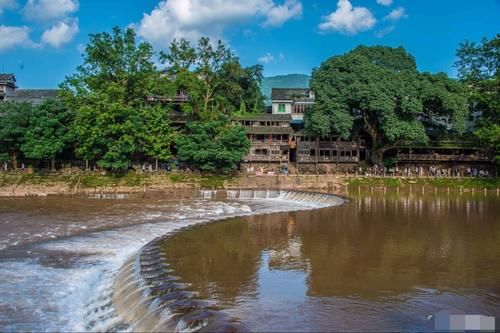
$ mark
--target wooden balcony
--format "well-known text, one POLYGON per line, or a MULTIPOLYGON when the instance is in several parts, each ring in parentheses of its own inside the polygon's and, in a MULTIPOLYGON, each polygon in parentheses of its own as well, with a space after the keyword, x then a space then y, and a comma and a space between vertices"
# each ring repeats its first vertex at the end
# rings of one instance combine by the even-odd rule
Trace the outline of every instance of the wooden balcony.
POLYGON ((246 156, 244 160, 246 161, 255 162, 288 162, 289 158, 288 159, 288 155, 276 155, 278 154, 270 155, 253 155, 251 154, 246 156))
POLYGON ((305 163, 316 163, 316 161, 319 163, 358 163, 359 161, 359 157, 355 156, 349 157, 350 156, 331 157, 322 156, 318 157, 313 156, 301 155, 303 156, 298 156, 298 162, 305 163))
MULTIPOLYGON (((356 150, 360 148, 360 145, 356 142, 319 142, 319 148, 322 149, 351 149, 356 150)), ((307 142, 301 141, 297 143, 298 149, 313 149, 317 148, 317 143, 315 142, 307 142)))

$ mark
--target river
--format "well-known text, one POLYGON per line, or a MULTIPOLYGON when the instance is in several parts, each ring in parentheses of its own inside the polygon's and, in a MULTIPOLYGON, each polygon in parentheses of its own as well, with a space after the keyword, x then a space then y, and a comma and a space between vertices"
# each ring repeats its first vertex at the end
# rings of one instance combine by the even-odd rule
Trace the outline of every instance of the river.
POLYGON ((310 203, 263 196, 249 198, 205 192, 201 194, 187 192, 164 195, 94 197, 2 198, 0 205, 0 331, 70 331, 131 330, 122 321, 111 301, 116 274, 125 261, 151 240, 166 234, 172 235, 161 246, 167 262, 177 275, 199 298, 209 302, 248 331, 419 331, 427 329, 428 316, 444 309, 500 317, 500 200, 493 194, 356 193, 343 205, 328 208, 310 203))

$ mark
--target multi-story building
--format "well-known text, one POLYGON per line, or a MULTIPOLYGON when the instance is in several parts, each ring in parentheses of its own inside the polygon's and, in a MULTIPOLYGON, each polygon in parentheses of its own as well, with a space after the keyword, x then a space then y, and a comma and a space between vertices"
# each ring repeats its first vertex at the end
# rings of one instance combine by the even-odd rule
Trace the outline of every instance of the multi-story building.
POLYGON ((315 104, 315 94, 309 89, 273 89, 272 91, 272 104, 271 113, 255 116, 237 117, 233 121, 245 127, 251 144, 250 152, 245 158, 242 164, 243 171, 264 171, 285 172, 310 171, 326 173, 353 168, 367 157, 365 141, 364 137, 356 137, 349 140, 343 140, 338 137, 315 138, 306 136, 303 131, 304 113, 315 104))
MULTIPOLYGON (((330 173, 347 171, 356 169, 370 159, 369 137, 364 135, 354 136, 347 140, 334 136, 320 138, 307 136, 304 132, 304 113, 315 104, 314 93, 309 89, 272 89, 272 107, 266 114, 237 117, 232 121, 241 125, 246 128, 248 137, 251 143, 250 153, 245 157, 242 163, 242 171, 252 172, 269 171, 276 173, 280 172, 299 173, 307 172, 330 173)), ((428 170, 434 168, 452 169, 456 172, 475 169, 494 169, 491 156, 483 149, 462 143, 450 142, 435 142, 427 146, 408 146, 402 145, 386 153, 399 168, 416 168, 428 170)))
POLYGON ((304 114, 306 110, 313 106, 315 102, 315 97, 313 91, 309 89, 303 89, 299 88, 293 89, 288 89, 272 88, 272 115, 281 115, 286 114, 291 115, 292 120, 295 122, 299 122, 304 120, 304 114))

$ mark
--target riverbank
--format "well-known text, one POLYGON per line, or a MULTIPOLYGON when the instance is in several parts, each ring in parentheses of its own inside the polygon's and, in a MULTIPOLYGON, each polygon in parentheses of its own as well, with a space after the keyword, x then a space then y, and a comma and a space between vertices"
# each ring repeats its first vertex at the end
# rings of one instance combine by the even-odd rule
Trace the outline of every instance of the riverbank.
POLYGON ((500 179, 468 178, 412 178, 390 177, 360 177, 323 175, 277 176, 259 177, 247 175, 231 176, 206 176, 184 173, 128 173, 119 175, 84 172, 75 173, 31 174, 16 172, 10 173, 0 173, 0 196, 5 197, 63 195, 103 193, 137 193, 153 191, 189 190, 198 189, 229 189, 233 188, 314 190, 343 195, 350 190, 360 188, 401 188, 417 186, 456 191, 485 190, 495 190, 500 189, 500 179))

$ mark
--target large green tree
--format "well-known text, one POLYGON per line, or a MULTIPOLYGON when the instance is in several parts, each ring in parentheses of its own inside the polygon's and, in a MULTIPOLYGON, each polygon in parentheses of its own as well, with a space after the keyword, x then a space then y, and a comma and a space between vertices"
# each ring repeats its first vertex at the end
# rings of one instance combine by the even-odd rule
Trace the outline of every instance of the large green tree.
POLYGON ((475 117, 475 125, 476 129, 475 134, 480 144, 492 150, 496 155, 497 162, 500 162, 500 137, 499 133, 500 123, 500 35, 498 34, 490 39, 484 38, 479 45, 468 41, 460 45, 457 54, 458 59, 456 65, 460 79, 467 88, 472 113, 475 117))
POLYGON ((165 112, 165 108, 160 105, 156 105, 142 109, 142 115, 141 119, 142 123, 141 138, 141 142, 143 146, 141 150, 147 157, 155 159, 156 170, 158 171, 159 165, 159 161, 166 161, 172 158, 172 154, 170 149, 173 144, 177 134, 172 128, 168 113, 165 112))
POLYGON ((188 124, 185 135, 179 136, 176 142, 178 150, 178 159, 186 163, 195 169, 205 172, 224 173, 230 173, 236 170, 238 164, 248 152, 250 147, 250 143, 243 127, 230 125, 227 121, 221 120, 214 120, 210 121, 193 121, 188 124))
POLYGON ((173 41, 168 53, 160 53, 160 59, 167 67, 167 71, 174 80, 178 91, 186 91, 190 98, 190 102, 184 106, 184 110, 189 114, 199 119, 213 120, 218 118, 220 113, 230 114, 240 109, 243 102, 247 109, 258 112, 262 111, 264 99, 260 90, 260 86, 263 76, 263 66, 257 65, 245 68, 241 66, 239 60, 223 42, 214 43, 208 38, 202 37, 196 46, 183 39, 173 41))
POLYGON ((20 103, 2 102, 0 105, 0 160, 6 160, 10 159, 14 168, 17 168, 19 155, 22 153, 21 148, 25 141, 25 135, 31 119, 33 111, 32 105, 28 103, 20 103))
POLYGON ((316 104, 312 110, 305 114, 306 130, 313 135, 326 136, 337 134, 347 139, 356 131, 364 131, 370 136, 372 144, 372 162, 379 165, 383 163, 384 152, 404 142, 425 144, 429 139, 425 124, 432 123, 441 130, 462 132, 467 112, 466 100, 461 86, 442 74, 433 75, 428 73, 422 74, 417 71, 415 59, 402 48, 394 48, 378 46, 372 47, 361 46, 346 54, 330 58, 313 71, 311 86, 316 95, 316 104))
POLYGON ((67 110, 61 102, 56 100, 49 100, 34 108, 29 124, 25 134, 25 141, 21 148, 24 154, 27 158, 45 160, 50 160, 51 164, 51 169, 55 170, 55 161, 58 156, 67 146, 71 139, 69 129, 73 120, 73 114, 67 110))
POLYGON ((111 33, 105 32, 91 35, 87 46, 83 64, 78 67, 75 74, 67 78, 61 86, 63 98, 68 108, 75 111, 75 119, 73 130, 76 141, 76 152, 79 157, 97 162, 100 167, 115 170, 125 170, 130 166, 132 159, 137 153, 144 152, 149 156, 160 158, 168 156, 169 151, 160 151, 157 144, 154 149, 142 143, 152 143, 146 140, 149 133, 142 132, 146 130, 153 135, 157 135, 160 131, 168 130, 165 122, 155 122, 144 126, 145 116, 149 117, 149 111, 155 113, 160 112, 146 105, 146 97, 163 92, 171 93, 168 78, 162 77, 155 67, 153 59, 154 53, 151 45, 145 42, 138 43, 133 29, 122 30, 115 27, 111 33), (156 124, 160 128, 153 128, 156 124), (151 153, 152 149, 157 152, 151 153))

